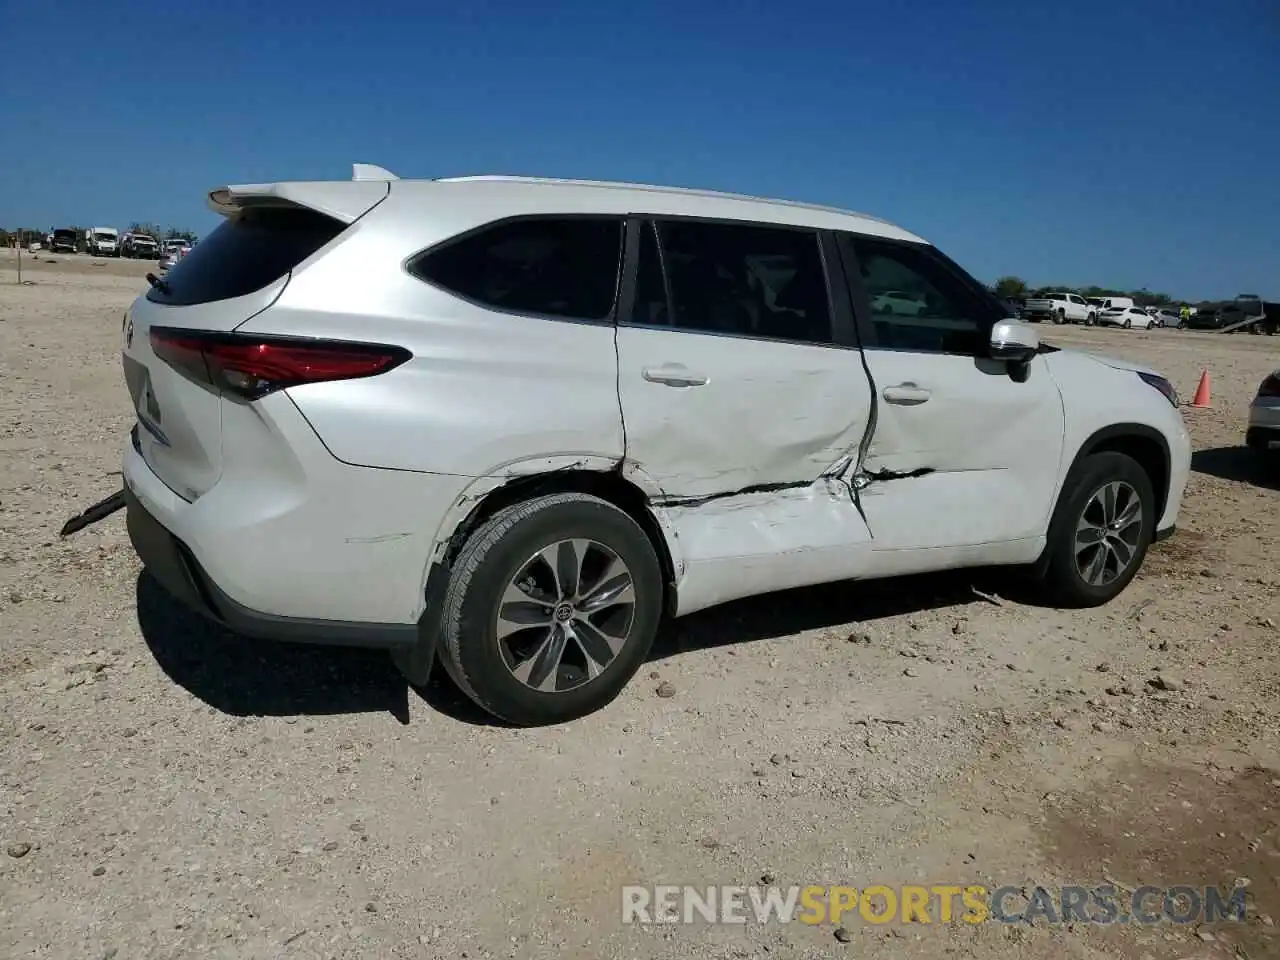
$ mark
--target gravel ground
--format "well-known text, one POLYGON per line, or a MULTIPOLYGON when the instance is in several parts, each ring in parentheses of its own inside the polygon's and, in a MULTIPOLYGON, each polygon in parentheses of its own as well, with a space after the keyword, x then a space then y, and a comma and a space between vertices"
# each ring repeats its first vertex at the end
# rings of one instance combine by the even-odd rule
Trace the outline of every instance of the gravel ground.
POLYGON ((380 654, 257 643, 220 632, 176 607, 139 570, 118 515, 63 541, 57 531, 67 517, 119 488, 119 454, 132 418, 117 359, 121 315, 154 264, 71 257, 25 264, 20 286, 8 251, 0 253, 0 631, 0 956, 66 958, 898 957, 1148 958, 1280 956, 1271 917, 1280 913, 1280 687, 1276 667, 1280 479, 1240 449, 1247 405, 1260 379, 1280 364, 1280 338, 1041 327, 1049 340, 1144 361, 1164 370, 1188 398, 1203 368, 1213 375, 1213 410, 1185 412, 1198 451, 1177 536, 1154 548, 1139 579, 1110 607, 1082 613, 1043 608, 1002 572, 961 573, 794 591, 734 604, 681 621, 659 641, 652 662, 612 707, 578 724, 524 732, 490 725, 444 680, 410 691, 380 654), (856 921, 837 939, 832 926, 623 926, 620 887, 630 883, 756 883, 791 883, 1122 884, 1249 884, 1252 917, 1244 924, 1160 928, 949 924, 889 928, 856 921))

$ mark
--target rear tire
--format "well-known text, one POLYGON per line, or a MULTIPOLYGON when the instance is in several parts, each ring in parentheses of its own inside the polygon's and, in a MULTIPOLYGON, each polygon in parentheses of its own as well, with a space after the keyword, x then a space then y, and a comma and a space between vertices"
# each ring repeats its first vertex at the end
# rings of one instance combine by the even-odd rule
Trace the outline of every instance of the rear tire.
POLYGON ((1152 539, 1156 522, 1156 499, 1149 475, 1133 458, 1118 452, 1106 451, 1085 456, 1069 472, 1049 529, 1047 547, 1049 561, 1043 582, 1050 597, 1062 607, 1095 607, 1109 602, 1124 590, 1140 568, 1152 539))
POLYGON ((514 725, 531 726, 568 722, 599 710, 615 699, 647 658, 660 621, 663 604, 663 581, 658 558, 646 534, 629 515, 605 501, 585 494, 567 493, 540 497, 502 510, 472 534, 456 559, 447 592, 442 621, 441 652, 446 668, 462 690, 486 711, 514 725))

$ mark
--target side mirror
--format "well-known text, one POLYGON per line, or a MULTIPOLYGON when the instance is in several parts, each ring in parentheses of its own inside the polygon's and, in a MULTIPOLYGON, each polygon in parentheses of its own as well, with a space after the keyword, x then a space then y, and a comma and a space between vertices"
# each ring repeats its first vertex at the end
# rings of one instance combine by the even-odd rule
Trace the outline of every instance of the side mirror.
POLYGON ((1015 363, 1025 364, 1035 357, 1039 351, 1040 341, 1035 329, 1029 324, 1014 320, 1003 320, 993 325, 989 342, 989 354, 992 359, 1009 361, 1015 363))

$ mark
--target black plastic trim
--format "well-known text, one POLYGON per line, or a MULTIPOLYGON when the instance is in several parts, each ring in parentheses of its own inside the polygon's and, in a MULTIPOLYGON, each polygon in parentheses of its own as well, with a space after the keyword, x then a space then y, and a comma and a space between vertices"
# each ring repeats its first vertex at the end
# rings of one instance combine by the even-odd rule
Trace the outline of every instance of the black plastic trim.
POLYGON ((861 349, 862 341, 840 251, 837 237, 834 231, 822 230, 819 236, 820 247, 826 274, 832 311, 832 329, 835 345, 861 349))
POLYGON ((1153 538, 1153 542, 1161 542, 1170 538, 1176 533, 1177 529, 1176 523, 1162 530, 1157 530, 1153 538))
POLYGON ((1246 446, 1257 449, 1268 450, 1271 442, 1280 442, 1280 426, 1253 425, 1246 428, 1246 446))
POLYGON ((176 599, 207 618, 237 633, 256 638, 315 644, 387 649, 415 647, 432 652, 439 629, 434 629, 430 607, 417 624, 387 624, 284 617, 252 610, 229 597, 204 571, 189 549, 151 514, 126 484, 124 492, 128 534, 136 552, 148 573, 176 599))
POLYGON ((1171 471, 1171 456, 1167 438, 1158 430, 1146 424, 1122 422, 1108 425, 1094 432, 1081 446, 1072 462, 1068 472, 1084 457, 1093 452, 1102 442, 1113 439, 1136 436, 1155 441, 1161 450, 1165 477, 1165 489, 1156 491, 1159 501, 1161 515, 1167 504, 1168 487, 1172 480, 1171 471))

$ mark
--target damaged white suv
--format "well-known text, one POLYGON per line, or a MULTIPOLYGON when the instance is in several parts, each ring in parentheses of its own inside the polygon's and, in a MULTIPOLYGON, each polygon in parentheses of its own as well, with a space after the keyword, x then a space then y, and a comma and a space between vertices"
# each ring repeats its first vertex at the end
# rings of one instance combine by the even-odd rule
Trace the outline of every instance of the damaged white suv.
POLYGON ((388 647, 409 679, 421 683, 438 655, 462 689, 493 714, 520 725, 571 720, 611 702, 646 659, 660 621, 737 598, 807 584, 973 565, 1021 565, 1039 576, 1063 605, 1104 604, 1127 586, 1152 540, 1173 531, 1189 467, 1189 442, 1170 383, 1152 371, 1043 345, 982 287, 926 241, 879 219, 816 206, 649 186, 487 176, 413 182, 358 164, 353 181, 231 185, 209 196, 226 221, 132 306, 122 324, 123 365, 138 417, 124 459, 129 534, 147 568, 171 593, 245 635, 388 647))

